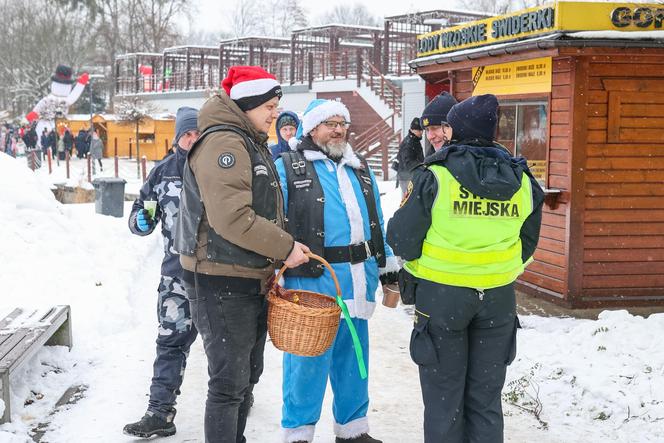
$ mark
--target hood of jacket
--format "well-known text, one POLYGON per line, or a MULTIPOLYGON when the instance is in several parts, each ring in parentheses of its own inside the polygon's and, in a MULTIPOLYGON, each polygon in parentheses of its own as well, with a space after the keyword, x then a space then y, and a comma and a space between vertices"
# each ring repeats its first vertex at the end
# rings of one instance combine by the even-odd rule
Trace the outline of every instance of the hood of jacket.
POLYGON ((255 141, 262 144, 266 142, 268 138, 267 133, 261 132, 256 129, 247 116, 230 98, 224 91, 214 95, 205 102, 199 113, 198 120, 198 127, 201 133, 213 126, 221 124, 225 124, 235 126, 243 130, 255 141))
MULTIPOLYGON (((278 129, 279 125, 279 121, 284 117, 289 116, 294 119, 298 126, 298 128, 301 123, 296 113, 289 111, 283 111, 278 117, 275 126, 278 129)), ((288 148, 288 142, 284 140, 281 136, 280 131, 277 129, 276 134, 277 136, 277 144, 284 147, 288 148)))
POLYGON ((524 172, 525 161, 521 158, 512 158, 508 150, 499 144, 489 142, 459 142, 442 149, 425 159, 425 165, 440 164, 446 167, 458 182, 475 195, 493 200, 504 201, 509 200, 521 187, 522 176, 524 172))

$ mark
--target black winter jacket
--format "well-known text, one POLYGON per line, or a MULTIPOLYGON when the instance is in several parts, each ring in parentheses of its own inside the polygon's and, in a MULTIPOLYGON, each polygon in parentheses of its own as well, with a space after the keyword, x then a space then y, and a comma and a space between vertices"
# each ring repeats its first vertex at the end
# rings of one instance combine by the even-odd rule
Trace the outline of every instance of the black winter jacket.
POLYGON ((399 151, 397 156, 398 166, 398 180, 410 180, 412 177, 412 172, 416 167, 422 163, 424 159, 424 155, 421 143, 422 138, 417 136, 410 131, 409 131, 408 135, 403 139, 399 147, 399 151))

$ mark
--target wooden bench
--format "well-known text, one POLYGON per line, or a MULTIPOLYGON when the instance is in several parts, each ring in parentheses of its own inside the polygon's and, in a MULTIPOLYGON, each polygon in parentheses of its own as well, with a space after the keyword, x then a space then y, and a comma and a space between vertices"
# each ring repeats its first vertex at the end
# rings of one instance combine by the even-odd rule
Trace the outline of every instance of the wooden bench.
POLYGON ((42 345, 59 345, 71 348, 72 344, 71 321, 71 314, 69 305, 64 305, 45 310, 24 310, 18 307, 6 317, 0 320, 0 392, 4 405, 4 412, 0 420, 0 424, 11 421, 10 392, 10 378, 17 370, 40 350, 42 345))

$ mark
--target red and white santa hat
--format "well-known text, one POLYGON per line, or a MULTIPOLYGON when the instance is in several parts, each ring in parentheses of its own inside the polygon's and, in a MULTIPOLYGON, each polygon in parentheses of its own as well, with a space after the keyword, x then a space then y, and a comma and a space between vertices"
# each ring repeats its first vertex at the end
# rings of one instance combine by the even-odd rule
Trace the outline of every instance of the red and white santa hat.
POLYGON ((273 98, 282 96, 282 90, 281 86, 274 76, 258 66, 231 66, 226 77, 222 82, 222 86, 231 99, 244 111, 248 111, 257 107, 273 98))

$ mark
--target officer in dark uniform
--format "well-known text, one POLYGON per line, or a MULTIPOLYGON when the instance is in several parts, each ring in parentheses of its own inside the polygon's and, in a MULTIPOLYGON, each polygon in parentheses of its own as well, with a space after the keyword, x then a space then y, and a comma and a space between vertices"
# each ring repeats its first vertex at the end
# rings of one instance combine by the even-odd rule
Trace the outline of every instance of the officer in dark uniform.
POLYGON ((454 106, 445 119, 453 131, 451 144, 425 159, 424 164, 414 172, 412 190, 388 224, 387 240, 397 254, 407 261, 400 275, 400 289, 404 299, 415 299, 416 317, 410 345, 411 357, 418 364, 424 404, 424 434, 426 443, 483 442, 498 443, 503 441, 503 422, 501 398, 507 367, 514 358, 518 323, 513 283, 531 260, 539 237, 543 192, 522 158, 512 158, 505 148, 493 142, 496 127, 498 102, 494 95, 483 95, 470 98, 454 106))

